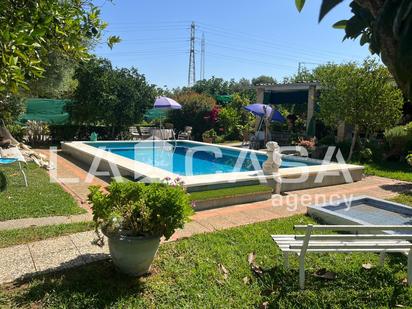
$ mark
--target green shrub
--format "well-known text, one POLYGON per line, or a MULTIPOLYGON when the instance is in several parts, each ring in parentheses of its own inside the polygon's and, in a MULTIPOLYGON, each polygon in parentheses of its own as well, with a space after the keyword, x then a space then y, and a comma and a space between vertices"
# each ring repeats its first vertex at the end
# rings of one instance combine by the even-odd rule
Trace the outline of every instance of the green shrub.
POLYGON ((369 148, 363 148, 359 153, 360 158, 362 162, 368 162, 372 161, 373 155, 373 153, 371 149, 369 148))
POLYGON ((217 137, 217 134, 215 130, 213 129, 209 129, 211 130, 208 130, 204 132, 203 131, 202 137, 203 139, 207 139, 209 138, 213 139, 214 142, 217 137))
POLYGON ((388 143, 391 150, 390 153, 391 156, 401 156, 406 154, 408 150, 412 147, 412 121, 410 123, 404 126, 397 126, 385 131, 385 139, 388 143))
POLYGON ((215 99, 205 94, 200 94, 193 92, 185 92, 176 96, 174 99, 182 105, 182 109, 169 111, 168 122, 172 122, 177 131, 183 131, 185 126, 192 126, 192 135, 195 139, 200 140, 203 132, 213 127, 213 123, 210 119, 210 114, 216 103, 215 99))
POLYGON ((23 126, 16 124, 10 124, 6 126, 8 127, 7 128, 11 134, 17 141, 22 142, 25 134, 26 134, 26 130, 23 126))
POLYGON ((216 136, 215 141, 215 143, 220 144, 226 141, 225 140, 222 136, 216 136))
POLYGON ((241 132, 241 126, 239 126, 241 121, 241 118, 240 111, 235 109, 235 108, 229 106, 227 107, 221 108, 221 109, 218 116, 218 123, 217 123, 220 128, 223 128, 223 132, 226 138, 226 139, 231 140, 239 139, 241 132))
MULTIPOLYGON (((106 233, 110 235, 139 236, 164 236, 167 240, 171 237, 177 228, 183 228, 185 222, 187 222, 193 211, 189 196, 181 185, 183 184, 178 180, 173 181, 167 180, 167 182, 161 183, 146 184, 134 182, 112 182, 107 189, 107 193, 102 192, 98 186, 94 186, 90 187, 89 201, 92 203, 93 219, 96 225, 96 232, 100 227, 106 233)), ((102 236, 98 239, 102 242, 102 236)))

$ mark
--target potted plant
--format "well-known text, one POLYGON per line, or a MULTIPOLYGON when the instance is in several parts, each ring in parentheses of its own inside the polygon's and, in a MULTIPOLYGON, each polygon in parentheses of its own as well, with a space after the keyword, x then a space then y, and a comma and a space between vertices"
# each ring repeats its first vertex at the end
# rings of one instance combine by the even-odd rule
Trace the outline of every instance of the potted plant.
POLYGON ((90 187, 89 201, 92 203, 93 219, 96 225, 96 232, 98 236, 96 243, 102 246, 104 242, 104 238, 100 231, 107 237, 110 254, 114 264, 120 271, 129 275, 139 276, 148 272, 159 246, 161 237, 170 238, 177 228, 183 228, 184 224, 189 220, 189 216, 194 212, 188 195, 183 187, 183 183, 179 179, 173 180, 167 179, 163 182, 148 184, 133 182, 112 182, 104 193, 98 185, 90 187))
POLYGON ((215 130, 213 129, 211 129, 206 131, 202 134, 203 142, 209 143, 213 143, 215 140, 217 136, 217 134, 215 130))

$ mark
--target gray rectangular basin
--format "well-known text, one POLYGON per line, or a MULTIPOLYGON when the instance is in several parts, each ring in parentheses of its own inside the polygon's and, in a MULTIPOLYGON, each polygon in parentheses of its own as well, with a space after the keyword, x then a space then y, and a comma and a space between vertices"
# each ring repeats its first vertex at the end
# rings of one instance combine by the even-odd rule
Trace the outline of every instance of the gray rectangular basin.
POLYGON ((402 204, 388 201, 367 196, 359 196, 348 200, 338 200, 331 203, 321 204, 310 206, 308 208, 308 214, 313 217, 319 219, 328 224, 335 224, 339 225, 343 224, 376 225, 412 225, 412 208, 402 204))

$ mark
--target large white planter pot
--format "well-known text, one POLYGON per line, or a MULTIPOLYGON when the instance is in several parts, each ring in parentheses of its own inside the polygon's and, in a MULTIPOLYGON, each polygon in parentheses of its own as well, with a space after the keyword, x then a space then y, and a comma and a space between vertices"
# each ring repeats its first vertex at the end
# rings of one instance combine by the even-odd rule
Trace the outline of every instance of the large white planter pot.
POLYGON ((109 251, 114 264, 121 272, 131 276, 140 276, 146 274, 149 270, 160 244, 160 236, 138 237, 120 236, 106 235, 108 238, 109 251))

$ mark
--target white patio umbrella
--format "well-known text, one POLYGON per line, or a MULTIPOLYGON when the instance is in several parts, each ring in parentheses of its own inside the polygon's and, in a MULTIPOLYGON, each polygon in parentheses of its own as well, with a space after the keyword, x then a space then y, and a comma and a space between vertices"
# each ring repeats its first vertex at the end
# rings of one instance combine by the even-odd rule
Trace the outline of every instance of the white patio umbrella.
MULTIPOLYGON (((179 103, 172 99, 164 96, 159 96, 161 97, 157 97, 155 101, 154 106, 155 109, 170 110, 181 109, 182 107, 179 103)), ((163 139, 162 123, 162 119, 160 116, 160 131, 163 139)))

